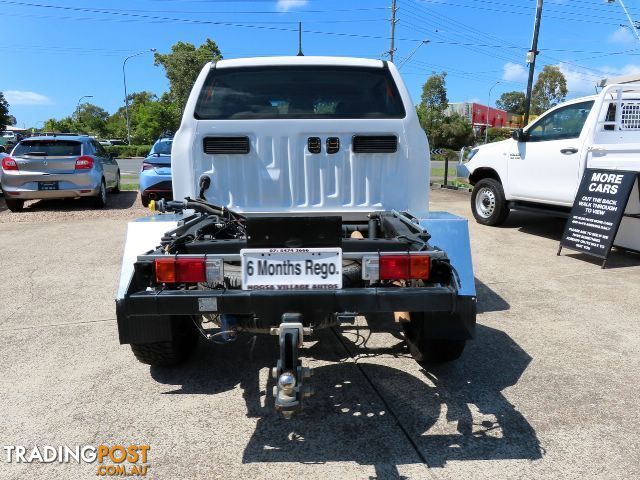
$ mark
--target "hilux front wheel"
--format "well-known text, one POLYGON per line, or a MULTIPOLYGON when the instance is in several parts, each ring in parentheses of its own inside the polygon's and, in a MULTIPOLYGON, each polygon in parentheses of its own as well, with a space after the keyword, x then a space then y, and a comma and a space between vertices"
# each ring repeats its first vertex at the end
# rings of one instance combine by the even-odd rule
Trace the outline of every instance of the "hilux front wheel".
POLYGON ((474 217, 478 223, 490 226, 497 226, 504 223, 509 213, 509 209, 505 197, 503 188, 500 182, 492 178, 486 178, 477 182, 474 187, 471 199, 471 206, 474 217))
POLYGON ((426 324, 429 320, 429 313, 418 313, 412 312, 410 315, 410 322, 402 322, 403 333, 413 359, 422 364, 433 364, 449 362, 457 359, 461 356, 467 340, 430 338, 426 333, 426 324))
POLYGON ((173 333, 173 338, 167 341, 139 344, 130 344, 132 351, 137 359, 142 363, 154 366, 165 367, 175 366, 186 361, 195 351, 200 333, 199 333, 191 316, 171 316, 171 329, 173 333))

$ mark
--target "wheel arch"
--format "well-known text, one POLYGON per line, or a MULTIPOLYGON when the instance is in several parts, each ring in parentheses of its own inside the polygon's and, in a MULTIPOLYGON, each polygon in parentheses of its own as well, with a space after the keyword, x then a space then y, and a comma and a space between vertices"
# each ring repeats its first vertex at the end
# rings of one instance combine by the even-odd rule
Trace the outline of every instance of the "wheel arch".
POLYGON ((499 182, 503 184, 499 174, 495 169, 488 167, 482 167, 473 171, 473 172, 469 177, 469 182, 474 185, 481 180, 487 178, 492 178, 499 182))

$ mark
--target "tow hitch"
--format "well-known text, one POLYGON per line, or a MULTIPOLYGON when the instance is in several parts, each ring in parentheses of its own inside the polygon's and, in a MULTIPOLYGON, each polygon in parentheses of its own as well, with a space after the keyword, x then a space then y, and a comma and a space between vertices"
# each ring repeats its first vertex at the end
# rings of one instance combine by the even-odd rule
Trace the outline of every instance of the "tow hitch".
POLYGON ((291 418, 294 412, 301 410, 302 406, 302 400, 311 396, 314 392, 312 387, 303 383, 313 375, 313 369, 303 366, 298 356, 298 349, 303 346, 303 336, 311 334, 311 328, 303 327, 301 314, 293 313, 284 313, 279 327, 271 329, 271 335, 279 335, 280 357, 276 366, 272 370, 272 377, 276 380, 276 384, 273 388, 273 394, 275 398, 275 408, 282 413, 285 418, 291 418))

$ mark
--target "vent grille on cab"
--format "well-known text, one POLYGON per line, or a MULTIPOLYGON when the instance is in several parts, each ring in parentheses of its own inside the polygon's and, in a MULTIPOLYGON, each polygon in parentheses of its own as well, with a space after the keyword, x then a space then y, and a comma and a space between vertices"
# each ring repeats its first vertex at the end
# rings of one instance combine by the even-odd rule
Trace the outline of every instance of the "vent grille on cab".
POLYGON ((249 138, 245 136, 246 137, 205 137, 203 141, 203 149, 206 154, 246 154, 250 152, 250 143, 249 138))
POLYGON ((398 141, 397 136, 393 136, 353 136, 353 149, 354 153, 393 153, 397 151, 397 145, 398 141))

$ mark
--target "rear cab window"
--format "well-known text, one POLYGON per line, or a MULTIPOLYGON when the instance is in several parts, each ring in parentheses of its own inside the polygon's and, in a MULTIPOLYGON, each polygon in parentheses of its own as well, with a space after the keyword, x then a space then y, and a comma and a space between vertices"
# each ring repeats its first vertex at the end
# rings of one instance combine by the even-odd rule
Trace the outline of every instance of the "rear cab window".
POLYGON ((390 72, 385 68, 321 66, 267 66, 259 67, 225 68, 211 69, 198 99, 195 111, 195 118, 201 120, 270 119, 330 119, 353 118, 404 118, 406 114, 401 98, 390 72))
POLYGON ((13 156, 45 156, 49 157, 60 156, 81 156, 82 146, 81 142, 66 140, 28 140, 20 143, 16 146, 13 152, 13 156))

